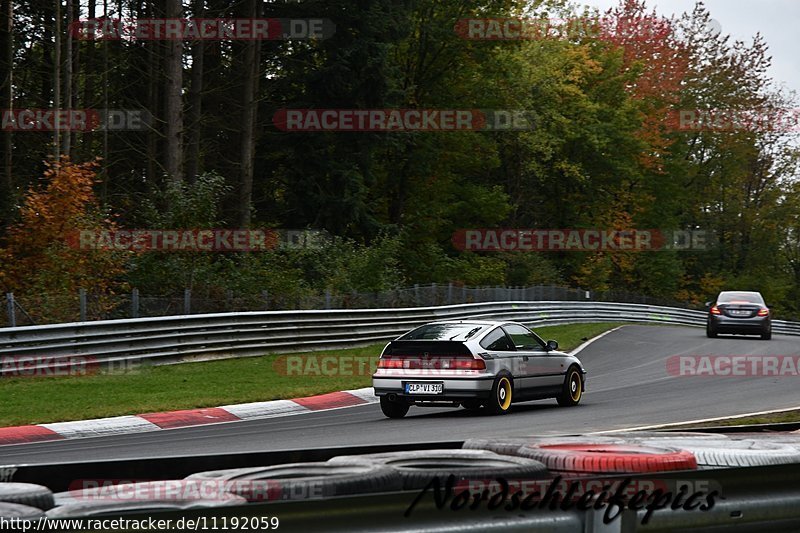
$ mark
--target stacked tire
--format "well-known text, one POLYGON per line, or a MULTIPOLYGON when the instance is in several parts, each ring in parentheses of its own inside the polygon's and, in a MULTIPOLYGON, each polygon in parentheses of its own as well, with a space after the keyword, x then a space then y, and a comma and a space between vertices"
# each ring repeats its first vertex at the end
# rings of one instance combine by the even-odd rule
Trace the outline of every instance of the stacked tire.
POLYGON ((322 462, 311 462, 259 467, 200 472, 188 476, 185 480, 217 483, 227 491, 245 498, 248 502, 282 500, 300 500, 395 491, 401 488, 400 476, 392 469, 371 463, 347 464, 338 464, 322 462))
POLYGON ((54 507, 54 495, 48 488, 40 485, 26 483, 0 482, 0 518, 8 519, 15 518, 29 520, 33 520, 43 517, 46 511, 54 507))
POLYGON ((499 477, 509 480, 532 480, 549 478, 550 474, 547 469, 541 462, 528 458, 497 454, 486 450, 447 449, 443 450, 408 451, 334 457, 327 462, 338 465, 359 465, 368 464, 391 469, 400 477, 403 490, 417 490, 436 482, 442 485, 449 481, 456 483, 493 480, 499 477))

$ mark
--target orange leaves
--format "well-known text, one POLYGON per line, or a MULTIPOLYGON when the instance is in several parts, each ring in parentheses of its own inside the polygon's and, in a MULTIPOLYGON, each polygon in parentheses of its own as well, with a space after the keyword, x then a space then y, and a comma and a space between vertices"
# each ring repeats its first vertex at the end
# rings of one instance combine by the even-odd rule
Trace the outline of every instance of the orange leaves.
POLYGON ((609 19, 605 27, 605 40, 623 49, 624 68, 636 70, 637 78, 629 88, 632 98, 640 102, 643 115, 643 123, 638 136, 650 146, 649 153, 642 154, 641 163, 647 168, 660 172, 660 159, 671 143, 667 135, 668 125, 665 120, 671 107, 678 102, 682 83, 689 70, 690 52, 675 33, 673 22, 655 14, 655 10, 647 13, 644 0, 626 0, 622 5, 608 12, 609 19))
MULTIPOLYGON (((46 294, 50 296, 74 296, 80 288, 106 294, 115 285, 115 280, 122 272, 123 258, 115 254, 83 250, 69 244, 79 230, 113 230, 113 225, 102 213, 93 189, 97 182, 94 162, 74 163, 65 157, 58 161, 48 161, 42 186, 30 188, 19 211, 20 222, 9 228, 4 249, 0 247, 0 262, 4 265, 0 274, 0 290, 17 292, 21 295, 46 294)), ((29 309, 34 315, 58 318, 59 309, 29 309)))

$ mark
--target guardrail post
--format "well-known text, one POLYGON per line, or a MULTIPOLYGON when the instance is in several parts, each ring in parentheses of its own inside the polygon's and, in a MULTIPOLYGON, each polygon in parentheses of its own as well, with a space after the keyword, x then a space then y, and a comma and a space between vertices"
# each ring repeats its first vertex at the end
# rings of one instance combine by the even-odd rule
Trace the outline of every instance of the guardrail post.
POLYGON ((264 303, 264 308, 265 310, 269 310, 269 302, 270 304, 269 291, 267 290, 263 290, 262 292, 262 296, 264 303))
POLYGON ((13 293, 6 293, 7 305, 7 310, 9 323, 9 327, 16 327, 15 306, 14 301, 14 297, 13 293))
POLYGON ((328 288, 325 291, 325 309, 331 309, 331 292, 328 288))
POLYGON ((467 303, 467 289, 466 285, 462 285, 462 296, 460 304, 461 303, 467 303))
POLYGON ((191 289, 187 288, 186 288, 184 292, 184 314, 188 316, 191 312, 191 289))
POLYGON ((432 283, 430 289, 431 293, 431 297, 427 305, 429 305, 433 306, 437 305, 438 298, 437 289, 437 285, 436 283, 432 283))
POLYGON ((587 290, 586 292, 585 290, 585 298, 586 300, 590 300, 591 298, 591 291, 587 290))
POLYGON ((131 312, 132 318, 139 318, 139 290, 135 288, 132 291, 131 312))
POLYGON ((451 281, 449 284, 448 282, 447 295, 447 305, 452 305, 453 303, 453 284, 451 281))
POLYGON ((81 288, 79 291, 80 318, 81 323, 87 321, 87 294, 85 289, 81 288))
POLYGON ((420 295, 419 284, 414 284, 414 298, 415 304, 416 306, 420 306, 420 295))

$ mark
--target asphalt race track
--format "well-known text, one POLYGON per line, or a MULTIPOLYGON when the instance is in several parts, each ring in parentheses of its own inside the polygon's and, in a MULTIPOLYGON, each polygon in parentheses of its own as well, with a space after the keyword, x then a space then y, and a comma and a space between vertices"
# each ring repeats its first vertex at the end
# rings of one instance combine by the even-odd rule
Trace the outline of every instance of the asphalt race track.
POLYGON ((766 377, 672 376, 667 371, 667 358, 678 355, 800 355, 800 338, 776 335, 771 341, 762 341, 756 337, 724 337, 708 340, 702 328, 627 326, 598 340, 579 354, 588 371, 587 391, 580 406, 560 409, 554 399, 515 405, 510 414, 498 417, 471 414, 462 409, 411 408, 405 420, 391 420, 384 418, 377 404, 292 416, 126 435, 18 445, 0 446, 0 464, 23 464, 196 454, 203 454, 411 442, 460 440, 472 437, 512 436, 581 433, 683 421, 800 406, 799 377, 766 377))

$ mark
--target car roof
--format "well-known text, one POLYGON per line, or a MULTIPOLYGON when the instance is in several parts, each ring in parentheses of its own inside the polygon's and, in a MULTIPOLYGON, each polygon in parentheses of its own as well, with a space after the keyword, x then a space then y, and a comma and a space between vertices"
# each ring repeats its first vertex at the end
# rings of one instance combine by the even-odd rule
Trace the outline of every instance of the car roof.
POLYGON ((746 294, 757 295, 761 295, 760 292, 756 291, 733 290, 732 290, 729 290, 725 291, 721 291, 719 295, 733 293, 746 294))

